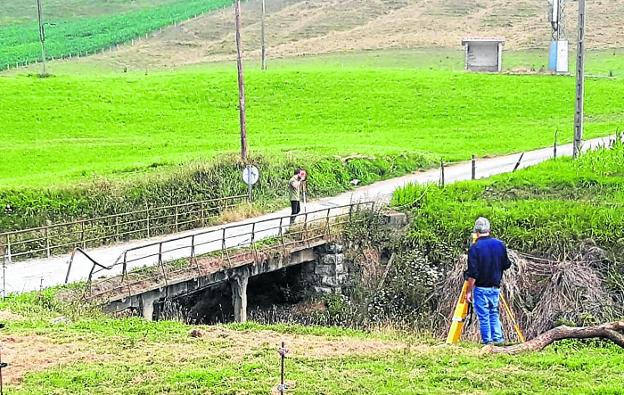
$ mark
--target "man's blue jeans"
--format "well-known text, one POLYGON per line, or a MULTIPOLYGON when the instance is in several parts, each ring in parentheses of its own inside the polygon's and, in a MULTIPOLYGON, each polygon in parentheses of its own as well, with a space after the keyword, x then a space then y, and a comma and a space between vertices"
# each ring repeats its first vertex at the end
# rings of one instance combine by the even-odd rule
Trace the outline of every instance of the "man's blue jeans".
POLYGON ((502 328, 499 316, 499 301, 500 289, 496 288, 489 288, 475 287, 473 291, 473 305, 479 321, 482 342, 486 344, 503 342, 503 337, 502 328))

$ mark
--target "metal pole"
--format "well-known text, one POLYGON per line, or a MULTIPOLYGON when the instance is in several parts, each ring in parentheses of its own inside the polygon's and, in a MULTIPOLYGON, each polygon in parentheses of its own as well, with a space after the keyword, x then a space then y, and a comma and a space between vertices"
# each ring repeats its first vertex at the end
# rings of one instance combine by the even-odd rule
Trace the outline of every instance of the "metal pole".
POLYGON ((46 63, 45 35, 45 27, 43 22, 42 7, 41 0, 37 0, 37 11, 39 31, 40 40, 42 56, 42 72, 41 76, 47 76, 46 63))
POLYGON ((248 147, 247 142, 246 119, 245 94, 244 79, 244 74, 242 58, 241 37, 240 31, 241 27, 240 17, 241 11, 241 4, 240 0, 236 0, 235 9, 235 23, 236 31, 235 35, 236 39, 237 53, 238 84, 239 88, 239 109, 240 123, 241 145, 241 159, 245 164, 247 161, 248 147))
POLYGON ((265 32, 265 23, 266 7, 265 0, 262 0, 262 6, 261 29, 261 49, 262 67, 261 65, 262 70, 266 70, 267 69, 266 60, 266 55, 265 32))
POLYGON ((579 9, 578 32, 577 57, 576 82, 575 120, 573 155, 575 159, 580 155, 583 136, 584 101, 584 82, 585 77, 584 72, 585 42, 584 44, 585 30, 585 0, 579 0, 578 5, 579 9))

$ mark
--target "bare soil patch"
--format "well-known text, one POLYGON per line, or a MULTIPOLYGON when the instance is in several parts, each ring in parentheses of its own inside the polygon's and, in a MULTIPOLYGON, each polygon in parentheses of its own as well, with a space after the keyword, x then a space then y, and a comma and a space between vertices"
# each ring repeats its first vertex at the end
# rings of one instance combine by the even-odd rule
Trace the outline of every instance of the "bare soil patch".
MULTIPOLYGON (((323 54, 350 51, 411 48, 461 48, 461 39, 467 37, 505 37, 505 49, 547 48, 551 39, 550 25, 547 20, 548 2, 541 0, 485 0, 478 2, 466 0, 372 0, 364 2, 357 0, 328 0, 316 1, 294 0, 277 0, 269 3, 266 17, 268 54, 272 58, 323 54)), ((146 40, 139 40, 114 52, 91 57, 88 61, 116 67, 165 68, 198 63, 231 60, 235 57, 235 44, 233 26, 233 9, 227 8, 169 28, 146 40)), ((624 32, 619 23, 624 17, 624 8, 615 0, 588 3, 587 40, 590 49, 616 48, 624 41, 624 32)), ((260 54, 261 0, 251 0, 243 4, 242 19, 243 29, 242 33, 244 49, 247 57, 258 58, 260 54)), ((577 2, 569 2, 567 6, 567 31, 573 49, 575 44, 576 12, 577 2)))
POLYGON ((26 336, 9 336, 1 338, 2 356, 4 362, 8 363, 9 366, 3 370, 3 377, 6 383, 17 383, 22 379, 25 374, 80 361, 93 361, 105 359, 106 357, 96 352, 85 343, 80 342, 62 343, 55 342, 47 337, 35 335, 30 335, 26 336))

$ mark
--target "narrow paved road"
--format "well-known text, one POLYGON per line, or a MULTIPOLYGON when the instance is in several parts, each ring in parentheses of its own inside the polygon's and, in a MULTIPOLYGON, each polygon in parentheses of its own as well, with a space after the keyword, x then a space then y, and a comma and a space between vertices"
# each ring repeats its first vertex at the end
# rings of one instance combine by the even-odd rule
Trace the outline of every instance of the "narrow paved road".
MULTIPOLYGON (((277 234, 280 224, 279 218, 289 215, 289 209, 283 210, 231 224, 195 230, 154 238, 135 241, 89 250, 88 254, 101 264, 108 266, 119 261, 126 250, 139 248, 127 254, 129 260, 138 259, 127 266, 129 270, 137 267, 153 265, 157 262, 158 247, 150 244, 162 241, 172 240, 166 243, 164 259, 168 260, 190 256, 190 237, 195 234, 196 242, 201 244, 196 251, 197 255, 221 249, 222 228, 227 227, 228 247, 249 243, 250 224, 257 221, 264 221, 256 226, 256 240, 277 234)), ((69 254, 45 259, 38 259, 6 265, 2 274, 6 289, 6 293, 17 293, 63 284, 69 264, 69 254)), ((394 191, 398 188, 411 183, 424 183, 437 182, 439 178, 439 169, 432 169, 364 186, 339 195, 309 202, 307 206, 308 212, 347 205, 353 202, 373 201, 381 203, 388 203, 394 191)), ((477 160, 477 178, 483 178, 512 171, 519 157, 519 153, 505 156, 477 160)), ((447 183, 471 179, 471 162, 463 162, 446 168, 445 177, 447 183)), ((77 256, 72 267, 70 281, 86 280, 92 265, 84 256, 77 256)), ((526 167, 534 165, 552 157, 552 148, 546 148, 525 153, 521 166, 526 167)), ((583 149, 588 149, 607 144, 613 136, 586 141, 583 149)), ((558 152, 559 156, 572 156, 572 144, 559 147, 558 152)), ((99 275, 109 276, 121 273, 120 265, 115 270, 103 272, 99 275)), ((318 216, 326 214, 320 212, 318 216)))

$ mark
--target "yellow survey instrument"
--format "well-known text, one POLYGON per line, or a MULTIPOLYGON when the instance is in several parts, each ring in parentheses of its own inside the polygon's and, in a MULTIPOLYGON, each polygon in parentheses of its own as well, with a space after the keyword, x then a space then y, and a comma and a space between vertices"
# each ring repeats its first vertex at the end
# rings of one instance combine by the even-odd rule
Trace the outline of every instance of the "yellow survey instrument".
POLYGON ((460 340, 463 329, 469 309, 469 304, 466 300, 466 295, 469 286, 468 281, 465 281, 463 287, 453 314, 452 322, 450 330, 448 334, 447 340, 447 344, 457 344, 460 340))
POLYGON ((515 316, 502 292, 502 290, 500 294, 500 299, 507 314, 511 321, 513 325, 520 342, 524 343, 526 341, 522 331, 517 322, 515 316))
MULTIPOLYGON (((469 285, 468 281, 465 281, 462 288, 461 292, 454 311, 451 327, 447 339, 447 344, 456 344, 460 341, 464 326, 471 307, 469 303, 466 300, 466 295, 469 285)), ((514 327, 516 333, 520 342, 525 342, 526 340, 520 327, 516 320, 515 316, 501 290, 500 297, 505 313, 507 314, 514 327)), ((471 236, 470 244, 476 243, 478 237, 474 232, 471 236)))

